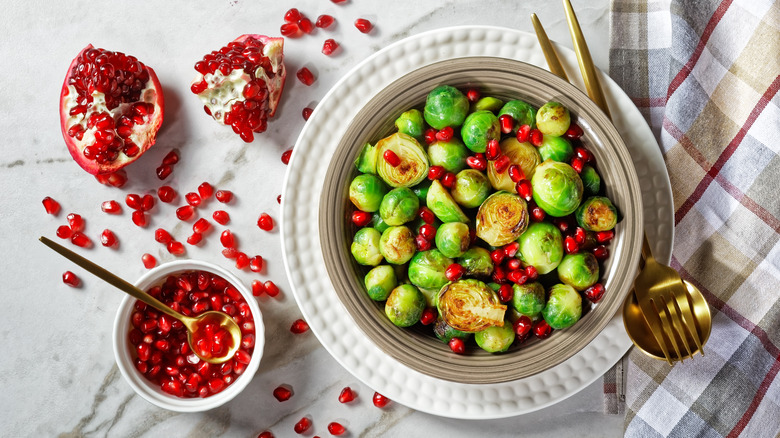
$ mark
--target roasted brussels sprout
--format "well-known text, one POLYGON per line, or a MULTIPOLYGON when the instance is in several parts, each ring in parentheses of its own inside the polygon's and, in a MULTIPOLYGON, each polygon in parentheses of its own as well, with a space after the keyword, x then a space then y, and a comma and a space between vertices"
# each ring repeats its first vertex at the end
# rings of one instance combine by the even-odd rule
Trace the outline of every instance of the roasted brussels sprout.
POLYGON ((534 266, 539 274, 547 274, 556 268, 562 260, 564 254, 563 243, 563 239, 560 230, 553 224, 546 222, 534 222, 528 228, 520 237, 518 240, 519 245, 518 256, 525 265, 530 265, 534 266))
POLYGON ((470 233, 468 225, 458 222, 445 223, 438 227, 435 238, 435 243, 438 250, 446 257, 455 258, 464 254, 470 245, 470 233))
POLYGON ((380 265, 371 269, 364 278, 364 282, 368 296, 373 300, 378 301, 385 301, 391 292, 397 285, 397 277, 394 268, 388 265, 380 265))
POLYGON ((460 338, 466 340, 472 336, 472 333, 469 333, 458 330, 448 325, 442 318, 438 318, 435 323, 433 329, 434 333, 438 339, 445 343, 449 343, 450 340, 455 337, 460 338))
POLYGON ((568 285, 562 284, 556 284, 550 289, 549 298, 542 312, 543 319, 554 329, 562 329, 570 327, 580 319, 582 312, 582 299, 579 293, 575 289, 568 285))
POLYGON ((418 198, 421 205, 425 205, 427 201, 427 196, 431 183, 430 181, 426 179, 422 182, 414 186, 412 189, 415 194, 418 198))
POLYGON ((393 324, 400 327, 408 327, 418 322, 425 307, 426 301, 424 295, 414 286, 409 284, 405 284, 397 287, 390 293, 385 304, 385 313, 393 324))
POLYGON ((575 217, 578 224, 586 230, 596 232, 612 230, 616 225, 618 218, 617 210, 608 198, 601 196, 596 196, 585 199, 575 212, 575 217))
POLYGON ((551 101, 542 106, 538 111, 536 115, 536 123, 537 127, 544 135, 557 136, 563 135, 569 127, 571 122, 570 115, 568 109, 558 102, 551 101))
POLYGON ((381 217, 379 213, 375 212, 372 217, 371 221, 370 226, 374 228, 381 233, 383 233, 389 226, 381 217))
POLYGON ((355 177, 352 181, 349 188, 349 197, 353 204, 359 209, 366 212, 373 212, 378 211, 383 198, 388 191, 387 187, 383 181, 374 175, 368 174, 362 174, 355 177))
POLYGON ((382 235, 375 229, 370 227, 366 227, 358 230, 354 236, 351 248, 351 252, 356 261, 361 265, 376 266, 382 261, 383 257, 379 250, 379 242, 382 235))
POLYGON ((464 267, 466 271, 465 275, 476 277, 488 277, 493 273, 494 267, 493 262, 487 249, 479 247, 473 247, 469 249, 457 259, 457 263, 464 267))
POLYGON ((419 200, 411 189, 404 187, 399 187, 389 191, 383 198, 380 205, 379 212, 381 217, 388 225, 393 226, 401 225, 412 220, 415 216, 419 208, 419 200))
MULTIPOLYGON (((528 142, 521 143, 514 137, 508 137, 500 142, 502 153, 510 159, 510 163, 520 166, 526 178, 530 181, 535 171, 536 166, 542 162, 539 150, 528 142)), ((508 172, 497 173, 494 161, 489 161, 487 169, 487 175, 493 188, 497 190, 503 190, 516 193, 516 184, 509 176, 508 172)))
POLYGON ((396 119, 395 124, 399 132, 406 134, 412 137, 419 138, 423 136, 423 127, 424 123, 422 113, 416 109, 412 109, 403 113, 396 119))
POLYGON ((536 319, 540 314, 545 305, 545 298, 546 294, 543 286, 538 282, 531 282, 520 285, 521 284, 513 284, 513 293, 512 306, 519 314, 527 316, 532 319, 536 319))
POLYGON ((407 226, 391 226, 382 233, 379 244, 379 248, 380 252, 388 263, 395 264, 403 264, 409 261, 416 251, 416 246, 413 233, 407 226))
POLYGON ((516 123, 513 131, 516 132, 518 127, 524 125, 528 125, 532 128, 536 128, 536 110, 529 104, 520 100, 513 100, 507 102, 501 109, 498 114, 498 116, 506 114, 512 116, 516 123))
POLYGON ((450 193, 453 199, 459 204, 468 208, 478 208, 490 194, 491 188, 488 179, 483 172, 473 169, 466 169, 459 172, 456 176, 455 183, 450 193))
POLYGON ((526 202, 517 195, 503 191, 499 191, 488 197, 479 208, 476 217, 476 235, 490 245, 496 247, 504 245, 517 239, 526 230, 529 220, 529 216, 526 202))
POLYGON ((503 326, 491 326, 475 333, 474 336, 477 345, 484 350, 491 353, 506 352, 515 340, 515 333, 512 324, 506 321, 505 321, 503 326))
POLYGON ((426 307, 436 308, 436 302, 438 295, 439 289, 424 288, 418 287, 421 293, 425 296, 426 302, 426 307))
POLYGON ((597 282, 599 277, 599 266, 598 262, 593 254, 589 252, 582 252, 574 254, 567 254, 558 266, 557 271, 560 281, 572 287, 578 291, 583 291, 597 282))
POLYGON ((467 97, 457 89, 448 85, 443 85, 435 88, 428 94, 424 109, 424 117, 426 122, 432 127, 439 130, 449 126, 455 127, 461 125, 467 116, 469 109, 469 103, 467 97))
POLYGON ((429 164, 428 157, 423 147, 411 136, 400 132, 391 135, 377 142, 376 146, 377 150, 377 174, 388 184, 393 187, 412 187, 427 177, 429 164), (387 151, 391 151, 397 155, 401 163, 394 167, 384 159, 384 155, 387 151))
POLYGON ((601 183, 601 179, 598 173, 593 167, 587 165, 583 167, 583 168, 580 174, 583 183, 584 189, 585 194, 592 195, 596 195, 600 191, 601 183))
POLYGON ((408 272, 408 278, 411 283, 421 288, 435 289, 439 289, 449 281, 445 274, 447 267, 453 263, 453 260, 445 256, 438 249, 430 249, 432 250, 418 252, 413 256, 409 263, 408 272))
POLYGON ((427 193, 426 200, 427 207, 443 222, 468 222, 469 218, 466 216, 447 190, 442 185, 438 180, 433 180, 427 193))
POLYGON ((533 189, 533 198, 537 205, 545 211, 549 216, 560 217, 573 213, 582 201, 583 191, 583 184, 577 172, 569 165, 565 163, 548 160, 540 164, 536 169, 531 181, 533 189))
POLYGON ((500 110, 504 103, 499 99, 491 96, 487 96, 479 99, 474 105, 472 110, 473 112, 485 110, 495 113, 500 110))
POLYGON ((483 282, 475 279, 463 279, 448 284, 439 291, 437 307, 443 320, 452 327, 458 330, 466 332, 477 332, 491 326, 503 326, 506 308, 500 301, 497 294, 483 282))
POLYGON ((570 142, 566 139, 562 137, 557 137, 544 134, 541 146, 537 149, 543 161, 550 160, 569 163, 574 155, 574 150, 570 142))
POLYGON ((428 146, 428 153, 431 165, 439 165, 449 172, 457 173, 466 167, 466 162, 469 152, 465 145, 458 138, 454 137, 448 141, 436 141, 428 146))
POLYGON ((377 148, 369 143, 366 143, 358 156, 355 161, 355 165, 358 170, 363 173, 376 174, 377 154, 377 148))
POLYGON ((501 133, 500 125, 497 116, 489 111, 478 111, 468 115, 461 128, 461 135, 463 142, 471 151, 479 153, 485 152, 488 141, 493 140, 499 140, 501 133))

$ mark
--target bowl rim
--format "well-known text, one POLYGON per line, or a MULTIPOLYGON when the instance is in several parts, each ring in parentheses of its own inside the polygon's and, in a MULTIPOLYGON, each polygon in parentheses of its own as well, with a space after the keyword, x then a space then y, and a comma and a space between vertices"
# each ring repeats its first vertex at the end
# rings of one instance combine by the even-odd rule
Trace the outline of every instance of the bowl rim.
POLYGON ((196 270, 203 270, 221 276, 237 289, 247 301, 254 316, 255 332, 255 344, 251 359, 245 371, 222 392, 203 398, 179 398, 167 394, 147 380, 135 367, 128 346, 127 334, 130 327, 130 318, 136 299, 128 295, 124 297, 117 310, 113 326, 113 350, 117 365, 125 380, 137 394, 152 404, 165 409, 178 412, 201 412, 221 406, 234 398, 250 383, 257 371, 263 355, 265 340, 265 330, 261 310, 250 290, 233 274, 221 267, 201 260, 188 259, 171 261, 160 265, 144 273, 134 284, 143 291, 166 276, 173 273, 196 270))

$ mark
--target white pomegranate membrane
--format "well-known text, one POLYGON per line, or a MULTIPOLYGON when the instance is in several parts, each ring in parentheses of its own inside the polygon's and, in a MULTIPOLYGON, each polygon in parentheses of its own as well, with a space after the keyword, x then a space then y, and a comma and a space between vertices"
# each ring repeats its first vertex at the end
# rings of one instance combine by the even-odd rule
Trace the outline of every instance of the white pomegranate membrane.
MULTIPOLYGON (((251 359, 255 343, 255 326, 250 307, 239 291, 221 276, 209 272, 197 270, 169 275, 160 285, 150 288, 147 292, 173 309, 187 316, 196 316, 209 310, 219 310, 231 316, 241 328, 242 337, 241 346, 233 358, 222 364, 211 364, 202 360, 191 350, 187 340, 187 332, 182 323, 161 313, 137 300, 131 318, 132 328, 128 334, 136 369, 148 380, 170 395, 183 398, 207 397, 221 392, 235 381, 246 369, 251 359)), ((201 352, 217 357, 232 346, 229 333, 204 323, 194 337, 196 346, 201 352)))

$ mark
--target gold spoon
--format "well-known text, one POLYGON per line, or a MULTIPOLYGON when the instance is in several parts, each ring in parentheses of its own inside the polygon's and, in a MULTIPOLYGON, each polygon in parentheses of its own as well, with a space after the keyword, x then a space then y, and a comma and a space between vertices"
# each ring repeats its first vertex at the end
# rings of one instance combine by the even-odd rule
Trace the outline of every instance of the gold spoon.
POLYGON ((228 314, 218 311, 211 311, 205 312, 196 317, 189 317, 175 311, 155 298, 128 282, 78 254, 42 236, 39 240, 52 249, 91 273, 115 287, 167 315, 180 321, 187 328, 188 342, 192 351, 201 359, 211 364, 221 364, 231 359, 238 350, 241 344, 241 330, 235 321, 228 314), (206 323, 217 324, 228 331, 232 340, 232 344, 226 355, 219 357, 204 357, 196 350, 194 335, 200 327, 206 323))

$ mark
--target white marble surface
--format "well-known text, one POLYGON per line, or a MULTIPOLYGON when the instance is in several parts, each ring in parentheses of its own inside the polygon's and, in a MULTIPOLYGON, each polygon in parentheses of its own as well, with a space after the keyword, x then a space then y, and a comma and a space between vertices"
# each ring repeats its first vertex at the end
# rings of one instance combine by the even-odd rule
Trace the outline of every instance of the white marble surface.
MULTIPOLYGON (((537 412, 505 420, 463 421, 436 417, 393 404, 381 410, 370 404, 373 391, 340 368, 311 333, 292 335, 288 327, 300 314, 284 277, 278 232, 264 233, 254 225, 261 211, 279 219, 277 199, 285 170, 279 155, 293 145, 303 124, 301 109, 315 104, 340 77, 368 55, 401 38, 435 28, 461 24, 488 24, 531 31, 529 13, 537 12, 551 38, 571 46, 559 2, 465 1, 442 2, 350 0, 338 6, 326 0, 287 2, 234 0, 210 2, 161 2, 7 1, 0 22, 6 34, 0 52, 4 67, 0 72, 1 128, 5 134, 0 161, 3 275, 2 299, 10 315, 0 321, 0 342, 11 351, 0 358, 0 423, 6 436, 254 436, 269 428, 277 437, 294 436, 293 423, 308 415, 315 425, 304 436, 329 436, 325 425, 334 420, 346 425, 350 436, 621 436, 623 417, 603 415, 601 380, 567 400, 537 412), (79 252, 131 280, 145 272, 140 257, 146 251, 163 261, 175 259, 153 239, 153 230, 162 226, 184 241, 192 223, 175 219, 175 205, 157 203, 146 230, 132 225, 127 207, 119 217, 100 212, 100 202, 111 199, 122 202, 126 193, 147 193, 162 185, 153 172, 170 149, 179 148, 182 159, 167 182, 182 195, 205 181, 234 192, 237 200, 225 208, 231 215, 231 228, 247 252, 264 255, 269 264, 263 275, 237 271, 221 254, 215 232, 200 247, 187 246, 187 257, 211 261, 237 273, 243 280, 272 279, 283 291, 277 299, 262 298, 259 302, 268 331, 265 354, 258 374, 243 393, 222 408, 199 414, 178 414, 158 409, 134 394, 120 375, 114 361, 110 338, 114 315, 122 295, 36 242, 39 235, 53 237, 69 212, 80 213, 87 221, 86 233, 99 245, 79 252), (100 185, 71 160, 59 131, 57 104, 60 88, 69 62, 87 43, 132 54, 155 69, 165 89, 166 114, 157 145, 127 170, 131 181, 121 190, 100 185), (249 145, 207 117, 189 90, 193 63, 205 53, 218 48, 242 33, 278 34, 285 10, 294 6, 313 19, 326 12, 337 18, 333 29, 285 42, 285 61, 290 72, 279 112, 267 131, 249 145), (100 246, 98 236, 105 227, 114 230, 121 243, 117 251, 100 246), (294 397, 279 404, 270 392, 282 382, 294 387, 294 397), (326 57, 319 52, 323 40, 332 37, 343 46, 338 56, 326 57), (312 87, 304 87, 293 74, 305 65, 319 77, 312 87), (61 283, 61 273, 71 269, 83 279, 83 287, 74 290, 61 283), (45 214, 40 201, 50 195, 61 203, 63 209, 57 217, 45 214), (359 393, 358 401, 344 406, 336 401, 342 387, 351 386, 359 393), (351 26, 358 16, 370 19, 377 28, 365 36, 351 26)), ((574 2, 597 64, 606 69, 608 50, 608 0, 574 2)), ((199 210, 206 217, 222 205, 212 201, 199 210)))

